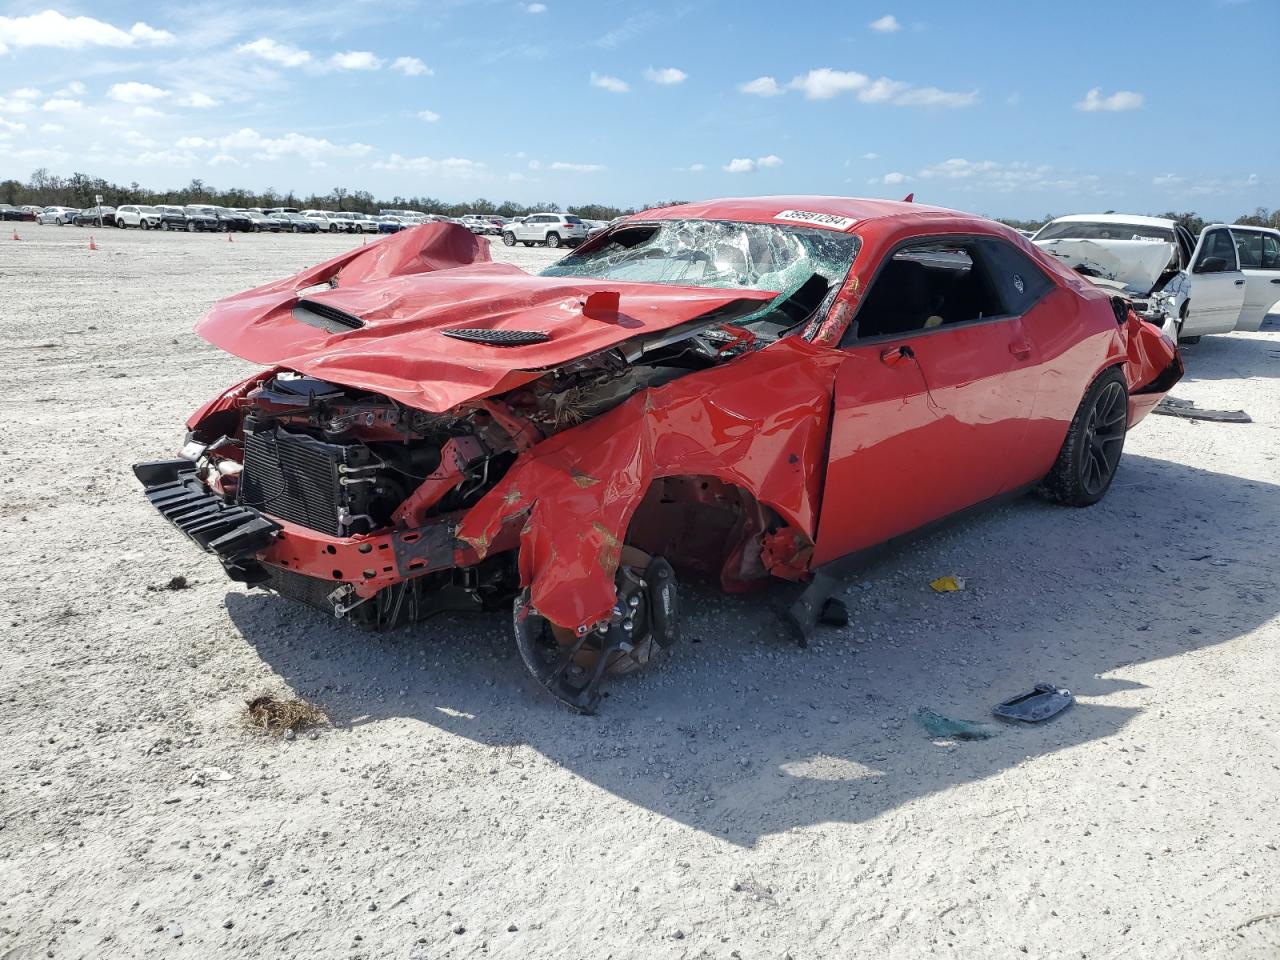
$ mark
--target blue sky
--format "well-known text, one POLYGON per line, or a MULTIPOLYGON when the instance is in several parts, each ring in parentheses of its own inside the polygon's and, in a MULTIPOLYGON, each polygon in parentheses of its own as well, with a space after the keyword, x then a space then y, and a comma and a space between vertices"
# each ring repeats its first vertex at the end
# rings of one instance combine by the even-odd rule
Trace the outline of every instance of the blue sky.
POLYGON ((1280 112, 1275 103, 1275 52, 1280 41, 1278 0, 1044 3, 1027 0, 924 2, 639 2, 635 0, 355 0, 345 3, 0 2, 0 177, 25 178, 38 166, 163 187, 198 178, 222 186, 324 191, 335 186, 440 198, 643 204, 665 199, 781 193, 898 197, 913 190, 919 200, 1003 217, 1113 209, 1135 212, 1191 209, 1222 218, 1280 204, 1280 112))

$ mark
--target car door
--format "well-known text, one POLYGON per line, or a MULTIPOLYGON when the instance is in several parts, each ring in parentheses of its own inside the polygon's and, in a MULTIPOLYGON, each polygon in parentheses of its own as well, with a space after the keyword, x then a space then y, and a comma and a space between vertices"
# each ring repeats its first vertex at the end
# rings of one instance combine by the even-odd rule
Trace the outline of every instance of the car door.
POLYGON ((1244 301, 1234 329, 1247 331, 1257 331, 1271 309, 1280 299, 1280 233, 1258 230, 1242 230, 1232 229, 1231 233, 1235 241, 1241 268, 1245 281, 1244 301))
POLYGON ((1188 301, 1185 307, 1186 315, 1179 332, 1180 337, 1200 336, 1206 334, 1228 332, 1234 329, 1244 303, 1245 279, 1240 269, 1236 247, 1229 230, 1225 227, 1213 227, 1202 232, 1194 254, 1188 280, 1188 301))
POLYGON ((899 264, 920 259, 919 240, 893 251, 877 269, 840 348, 845 356, 835 379, 830 447, 814 559, 815 566, 873 546, 993 497, 1024 479, 1031 462, 1023 443, 1039 384, 1038 355, 1020 316, 1009 313, 974 239, 933 238, 937 276, 953 272, 952 292, 939 300, 932 290, 947 287, 948 280, 929 280, 930 297, 921 297, 920 267, 902 268, 899 264), (898 309, 912 315, 901 323, 867 324, 898 309))

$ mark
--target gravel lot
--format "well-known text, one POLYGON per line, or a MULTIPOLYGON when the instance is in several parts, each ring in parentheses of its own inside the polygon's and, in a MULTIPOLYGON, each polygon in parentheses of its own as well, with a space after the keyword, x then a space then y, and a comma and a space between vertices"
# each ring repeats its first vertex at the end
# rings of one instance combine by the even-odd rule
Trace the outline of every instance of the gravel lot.
MULTIPOLYGON (((1280 950, 1280 734, 1280 602, 1275 569, 1280 546, 1280 317, 1255 334, 1212 337, 1187 350, 1188 377, 1174 392, 1203 406, 1246 408, 1255 424, 1209 424, 1153 416, 1131 435, 1117 484, 1099 507, 1075 512, 1028 498, 896 553, 848 585, 853 622, 803 651, 789 643, 771 611, 775 596, 689 595, 685 644, 654 670, 615 683, 597 718, 574 716, 531 687, 501 616, 443 620, 376 638, 293 603, 235 585, 146 505, 128 465, 172 453, 191 409, 249 369, 194 337, 191 326, 214 299, 286 275, 361 241, 349 237, 163 234, 98 230, 92 253, 87 229, 24 226, 20 243, 0 237, 4 495, 0 510, 0 957, 646 958, 1026 957, 1275 957, 1280 950), (978 742, 934 743, 912 718, 917 707, 981 721, 995 703, 1044 679, 1073 689, 1080 701, 1056 720, 978 742), (245 728, 247 697, 294 691, 326 711, 333 726, 283 742, 245 728), (927 582, 946 573, 968 578, 965 592, 936 596, 927 582), (161 589, 176 574, 188 578, 188 590, 161 589)), ((495 256, 537 267, 552 252, 496 247, 495 256)))

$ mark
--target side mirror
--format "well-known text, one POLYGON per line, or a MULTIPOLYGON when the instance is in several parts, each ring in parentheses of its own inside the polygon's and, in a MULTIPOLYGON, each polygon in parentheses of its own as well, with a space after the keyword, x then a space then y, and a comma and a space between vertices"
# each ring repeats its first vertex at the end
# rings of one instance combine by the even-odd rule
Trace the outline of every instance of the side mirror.
POLYGON ((1225 258, 1219 257, 1209 257, 1200 261, 1193 273, 1210 273, 1223 272, 1228 269, 1228 263, 1225 258))

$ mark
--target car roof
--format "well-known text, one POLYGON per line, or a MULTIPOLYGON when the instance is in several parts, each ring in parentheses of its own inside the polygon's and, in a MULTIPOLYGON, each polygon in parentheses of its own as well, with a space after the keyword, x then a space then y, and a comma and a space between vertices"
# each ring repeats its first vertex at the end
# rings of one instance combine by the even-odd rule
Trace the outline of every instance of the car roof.
POLYGON ((1051 222, 1098 222, 1157 227, 1172 227, 1176 226, 1176 221, 1170 219, 1146 216, 1108 213, 1110 214, 1100 214, 1082 214, 1070 215, 1056 218, 1051 222))
POLYGON ((1257 225, 1213 223, 1206 225, 1201 231, 1216 228, 1226 227, 1232 230, 1243 231, 1248 231, 1272 234, 1280 234, 1280 230, 1275 228, 1257 225))
POLYGON ((985 219, 944 208, 911 202, 861 198, 801 195, 785 195, 743 198, 721 198, 646 210, 625 219, 708 219, 753 222, 798 222, 793 220, 778 220, 778 214, 787 211, 824 214, 854 219, 855 223, 845 229, 850 230, 864 221, 906 216, 954 220, 958 218, 973 220, 985 219))

